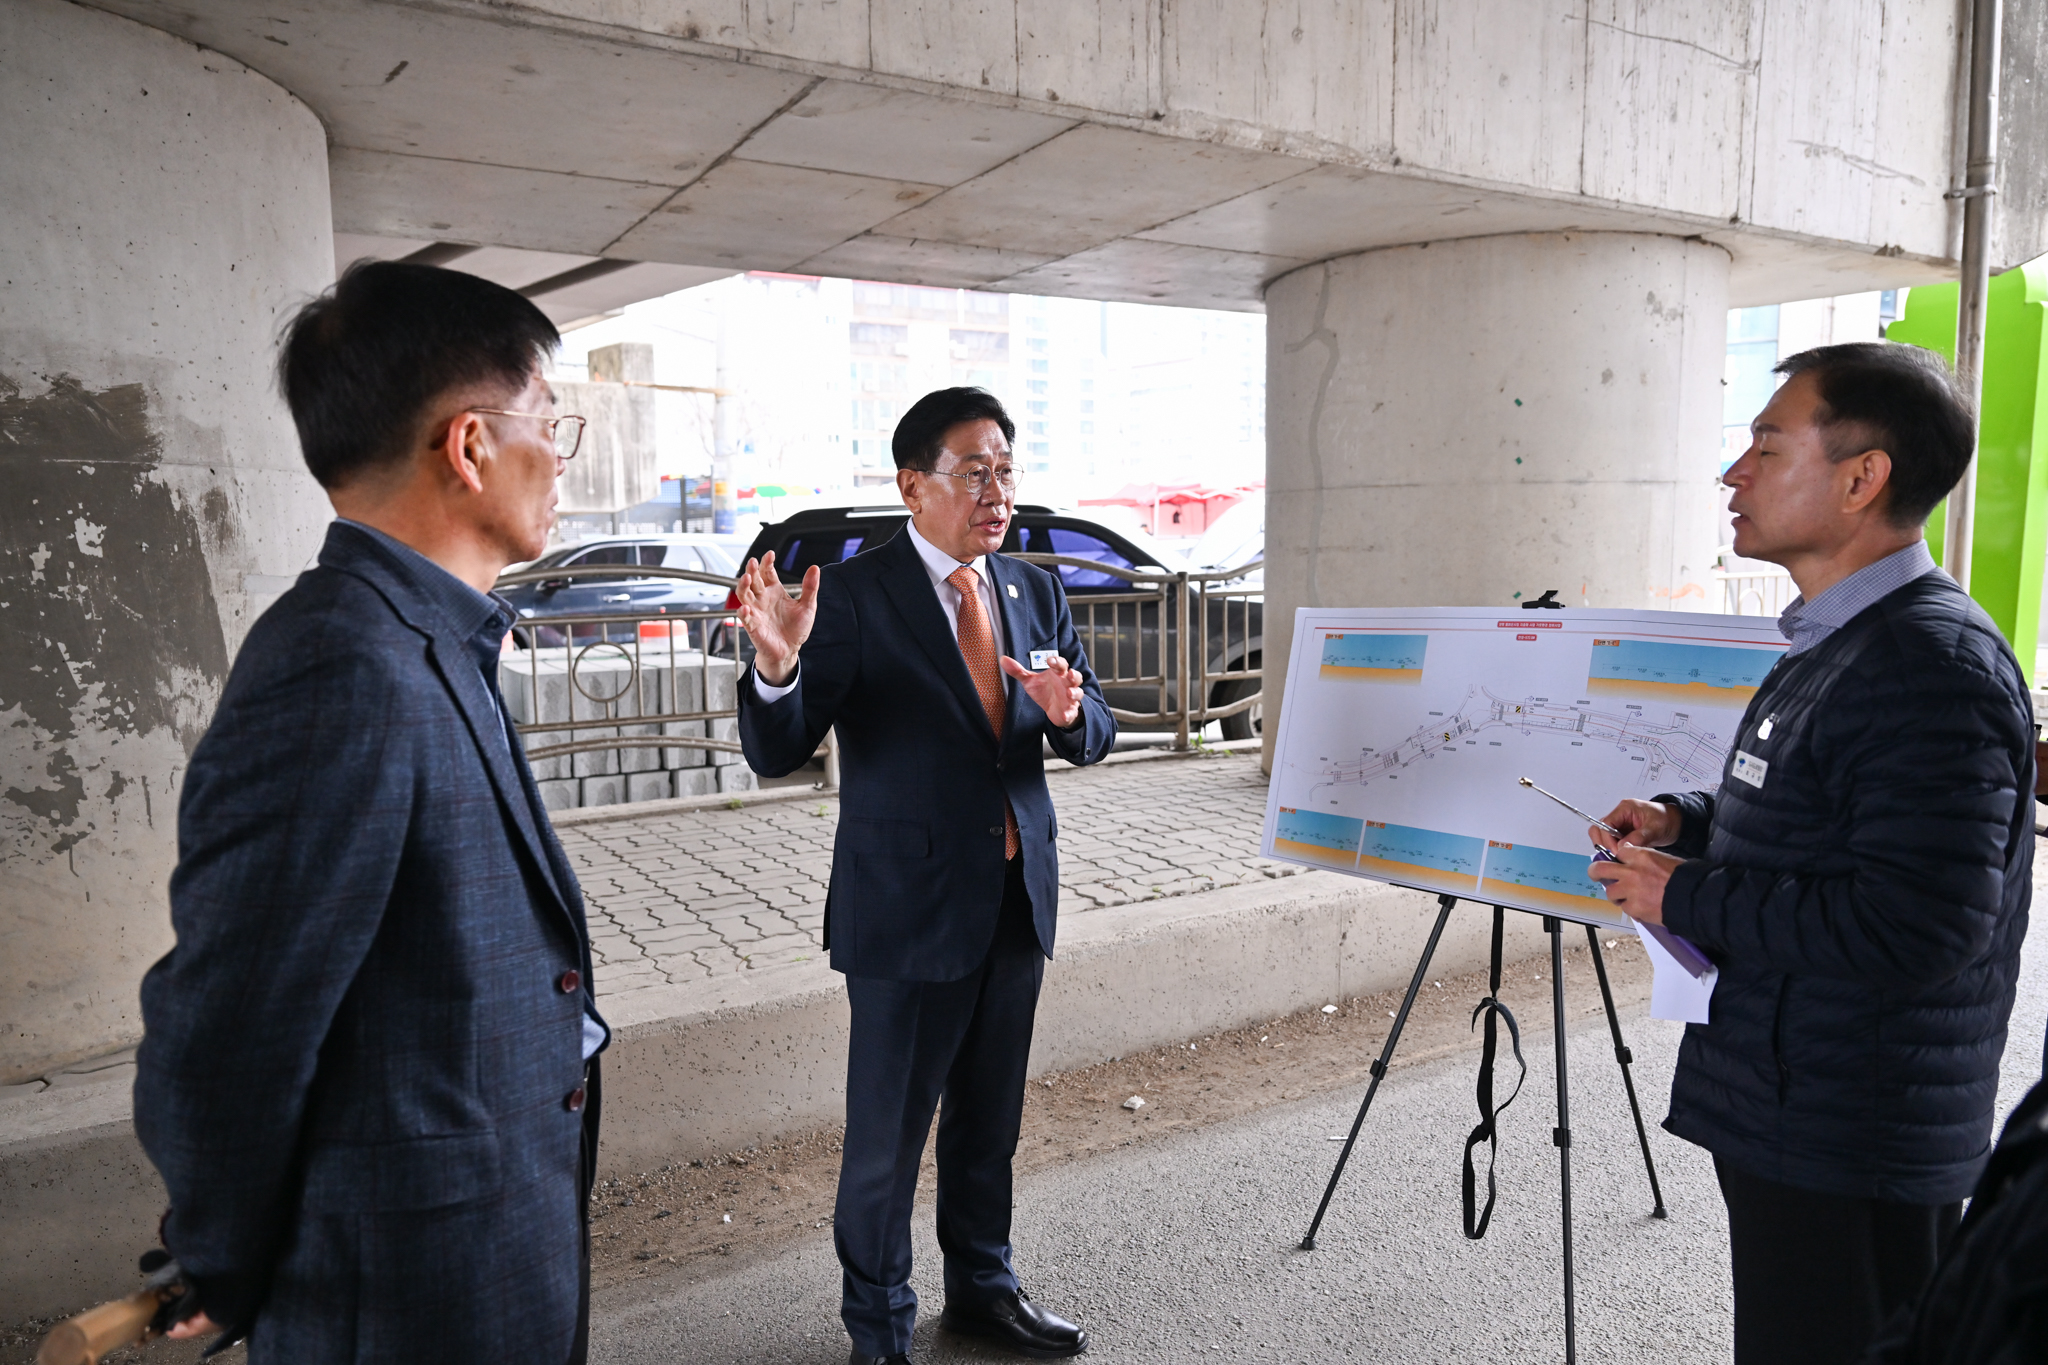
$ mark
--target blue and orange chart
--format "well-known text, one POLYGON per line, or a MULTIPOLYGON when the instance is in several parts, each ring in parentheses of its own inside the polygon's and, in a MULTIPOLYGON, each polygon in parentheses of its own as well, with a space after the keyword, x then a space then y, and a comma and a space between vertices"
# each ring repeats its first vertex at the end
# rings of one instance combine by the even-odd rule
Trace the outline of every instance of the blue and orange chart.
POLYGON ((1588 874, 1592 848, 1580 821, 1516 783, 1525 775, 1593 811, 1605 811, 1620 797, 1716 787, 1746 707, 1785 648, 1771 618, 1585 609, 1520 616, 1509 610, 1417 608, 1299 611, 1274 759, 1264 850, 1267 856, 1417 889, 1594 923, 1623 924, 1588 874))
POLYGON ((1354 631, 1329 633, 1322 636, 1319 675, 1322 680, 1410 685, 1421 683, 1428 641, 1428 635, 1354 631))
POLYGON ((1666 641, 1595 637, 1593 643, 1587 688, 1596 695, 1617 695, 1714 705, 1739 697, 1745 705, 1783 651, 1666 641))

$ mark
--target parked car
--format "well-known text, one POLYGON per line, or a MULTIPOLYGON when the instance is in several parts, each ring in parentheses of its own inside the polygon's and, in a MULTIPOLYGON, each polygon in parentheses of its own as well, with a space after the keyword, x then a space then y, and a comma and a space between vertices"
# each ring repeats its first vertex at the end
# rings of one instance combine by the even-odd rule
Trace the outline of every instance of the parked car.
MULTIPOLYGON (((638 633, 634 618, 668 612, 716 609, 726 601, 730 586, 683 579, 651 576, 635 571, 648 567, 685 570, 735 580, 740 572, 739 557, 726 539, 702 534, 673 533, 587 540, 548 552, 522 569, 527 572, 575 568, 616 567, 616 572, 570 575, 514 584, 499 591, 518 610, 522 628, 515 627, 515 638, 522 647, 563 645, 572 631, 577 643, 601 639, 630 640, 638 633), (571 627, 548 624, 554 618, 614 615, 626 618, 616 625, 579 625, 571 627)), ((701 647, 701 624, 688 635, 701 647)))
MULTIPOLYGON (((1160 605, 1156 602, 1090 601, 1148 590, 1109 572, 1076 565, 1054 566, 1068 595, 1078 631, 1111 706, 1128 711, 1154 714, 1160 710, 1159 685, 1131 681, 1160 674, 1160 605)), ((745 557, 772 554, 781 579, 795 583, 811 566, 837 563, 888 542, 908 520, 907 510, 898 504, 811 508, 761 528, 745 557)), ((1019 504, 1002 547, 1005 553, 1055 554, 1121 569, 1158 574, 1180 564, 1182 558, 1140 530, 1111 528, 1087 516, 1046 506, 1019 504)), ((1260 667, 1263 605, 1258 599, 1216 592, 1202 596, 1208 631, 1208 672, 1260 667)), ((1257 677, 1213 680, 1208 704, 1225 705, 1260 691, 1257 677)), ((1258 732, 1257 707, 1221 722, 1225 738, 1248 738, 1258 732)), ((1177 645, 1177 607, 1167 603, 1166 641, 1169 662, 1177 645)), ((1168 707, 1178 707, 1178 682, 1169 679, 1168 707)), ((714 634, 713 649, 725 652, 723 637, 714 634)), ((751 652, 742 638, 742 657, 751 652)))
MULTIPOLYGON (((1185 551, 1186 562, 1191 571, 1214 572, 1235 569, 1263 559, 1265 528, 1265 493, 1256 490, 1220 515, 1185 551)), ((1240 581, 1249 584, 1263 583, 1263 567, 1254 569, 1240 581)))

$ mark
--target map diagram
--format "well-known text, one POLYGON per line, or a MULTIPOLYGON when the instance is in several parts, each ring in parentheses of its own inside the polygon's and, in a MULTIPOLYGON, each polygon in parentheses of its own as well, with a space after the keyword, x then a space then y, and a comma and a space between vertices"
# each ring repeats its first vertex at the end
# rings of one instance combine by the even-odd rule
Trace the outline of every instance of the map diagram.
POLYGON ((1524 774, 1598 813, 1619 797, 1716 787, 1750 699, 1783 652, 1784 641, 1768 618, 1579 609, 1514 620, 1484 609, 1305 610, 1298 617, 1275 753, 1264 850, 1268 856, 1430 891, 1595 923, 1624 923, 1586 872, 1591 858, 1583 822, 1518 785, 1524 774))
POLYGON ((1528 697, 1512 700, 1495 695, 1482 685, 1474 683, 1457 711, 1443 720, 1427 722, 1387 750, 1362 749, 1356 761, 1331 765, 1320 787, 1331 785, 1369 785, 1374 779, 1408 767, 1440 749, 1503 726, 1525 735, 1546 734, 1586 737, 1642 752, 1648 761, 1646 775, 1654 781, 1669 780, 1697 788, 1715 784, 1727 745, 1719 736, 1697 729, 1688 713, 1673 711, 1658 719, 1647 715, 1640 704, 1609 712, 1528 697))

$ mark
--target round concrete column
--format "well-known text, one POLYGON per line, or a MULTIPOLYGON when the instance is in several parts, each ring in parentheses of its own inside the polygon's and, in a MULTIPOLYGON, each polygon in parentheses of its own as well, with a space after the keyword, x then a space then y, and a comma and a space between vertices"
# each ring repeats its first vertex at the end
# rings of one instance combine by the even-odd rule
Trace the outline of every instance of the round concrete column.
POLYGON ((1268 287, 1266 713, 1275 716, 1298 606, 1505 606, 1554 588, 1568 605, 1709 609, 1708 574, 1714 548, 1728 257, 1718 246, 1651 234, 1570 233, 1490 237, 1384 249, 1327 261, 1291 273, 1268 287))
POLYGON ((187 756, 212 716, 233 652, 253 619, 315 554, 328 506, 305 470, 270 371, 280 315, 326 285, 333 272, 325 135, 316 117, 286 91, 230 59, 127 20, 58 0, 8 0, 0 15, 0 445, 0 959, 10 966, 0 1005, 0 1083, 19 1081, 136 1041, 138 977, 171 942, 164 886, 175 858, 176 805, 187 756))

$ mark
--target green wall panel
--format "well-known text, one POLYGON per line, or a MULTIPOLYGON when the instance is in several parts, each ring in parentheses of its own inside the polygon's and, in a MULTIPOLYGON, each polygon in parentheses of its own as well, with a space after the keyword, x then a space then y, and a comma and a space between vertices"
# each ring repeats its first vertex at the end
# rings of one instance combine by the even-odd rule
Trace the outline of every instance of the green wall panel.
MULTIPOLYGON (((1991 279, 1970 591, 2007 636, 2031 682, 2037 646, 2044 559, 2048 559, 2048 348, 2044 348, 2044 320, 2048 320, 2048 257, 1991 279)), ((1926 347, 1953 361, 1957 312, 1957 284, 1912 288, 1905 315, 1887 329, 1887 339, 1926 347)), ((1927 541, 1938 560, 1944 558, 1945 505, 1936 508, 1927 525, 1927 541)))

